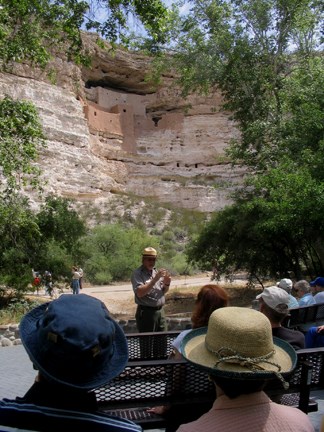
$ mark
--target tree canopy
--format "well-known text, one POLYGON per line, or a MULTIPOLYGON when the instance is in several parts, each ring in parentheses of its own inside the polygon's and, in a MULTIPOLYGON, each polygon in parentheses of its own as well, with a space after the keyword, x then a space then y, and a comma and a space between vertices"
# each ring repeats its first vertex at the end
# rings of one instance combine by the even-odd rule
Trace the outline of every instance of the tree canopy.
POLYGON ((35 163, 38 157, 38 153, 41 148, 45 146, 45 138, 36 108, 31 102, 22 100, 14 100, 8 97, 0 100, 0 160, 1 173, 6 180, 6 182, 0 193, 5 195, 8 198, 10 194, 15 193, 28 183, 33 187, 40 187, 39 177, 40 175, 40 169, 35 163))
POLYGON ((294 271, 297 278, 305 273, 312 276, 324 271, 322 245, 324 236, 320 216, 324 210, 322 165, 324 137, 324 59, 322 50, 323 32, 323 3, 315 0, 228 0, 199 0, 187 2, 192 6, 187 16, 178 17, 178 25, 174 29, 174 54, 168 58, 177 69, 180 75, 179 81, 185 94, 195 90, 206 92, 212 87, 218 87, 224 97, 224 109, 231 112, 241 136, 231 142, 228 153, 234 163, 245 166, 250 175, 245 184, 233 197, 233 205, 216 215, 188 250, 189 258, 210 267, 216 261, 225 268, 247 269, 251 274, 273 275, 277 274, 286 275, 288 271, 294 271))
POLYGON ((20 62, 27 61, 34 65, 45 67, 52 55, 66 55, 67 59, 77 62, 86 62, 86 53, 83 49, 81 30, 96 31, 98 35, 112 43, 117 41, 127 45, 129 41, 128 36, 130 32, 129 25, 131 17, 140 22, 151 39, 158 42, 164 42, 166 33, 168 17, 168 11, 161 0, 109 0, 105 2, 97 0, 2 0, 0 11, 0 55, 2 68, 8 68, 14 62, 20 62))

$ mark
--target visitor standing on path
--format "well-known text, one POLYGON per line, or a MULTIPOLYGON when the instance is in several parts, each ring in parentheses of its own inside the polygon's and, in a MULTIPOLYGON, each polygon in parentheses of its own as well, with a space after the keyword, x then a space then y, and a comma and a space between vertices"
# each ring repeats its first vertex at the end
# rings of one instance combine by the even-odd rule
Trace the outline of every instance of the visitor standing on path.
POLYGON ((73 267, 72 268, 72 277, 71 286, 73 294, 79 294, 80 288, 80 277, 81 277, 77 267, 75 266, 73 267))
POLYGON ((136 316, 137 327, 139 332, 158 332, 167 330, 167 326, 163 307, 165 304, 165 295, 169 289, 171 281, 171 277, 167 270, 163 268, 157 270, 155 266, 157 256, 157 252, 153 247, 148 247, 143 250, 142 257, 142 265, 132 273, 131 280, 135 296, 135 301, 137 305, 136 316))
POLYGON ((44 274, 44 281, 45 295, 49 295, 51 298, 53 295, 53 288, 52 275, 50 271, 46 270, 44 274))
POLYGON ((80 275, 79 282, 79 287, 81 291, 83 287, 83 275, 84 273, 82 268, 78 266, 77 269, 77 270, 80 275))

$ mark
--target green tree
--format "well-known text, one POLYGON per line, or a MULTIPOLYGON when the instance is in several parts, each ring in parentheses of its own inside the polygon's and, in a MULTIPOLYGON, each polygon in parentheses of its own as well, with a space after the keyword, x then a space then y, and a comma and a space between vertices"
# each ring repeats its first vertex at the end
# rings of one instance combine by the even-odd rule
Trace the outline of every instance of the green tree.
POLYGON ((43 237, 44 241, 54 240, 63 245, 69 253, 73 255, 78 239, 85 235, 87 229, 84 221, 79 216, 76 210, 73 209, 73 202, 67 199, 51 195, 46 197, 45 201, 37 215, 38 225, 43 237))
POLYGON ((131 28, 140 26, 147 32, 149 43, 154 46, 158 44, 166 43, 169 30, 169 12, 163 1, 159 0, 108 0, 104 5, 101 1, 92 0, 88 3, 91 5, 90 12, 86 17, 86 26, 87 30, 91 30, 95 29, 103 38, 113 42, 117 40, 127 46, 132 42, 132 39, 137 32, 131 28), (96 19, 99 14, 101 16, 101 20, 96 19))
POLYGON ((115 42, 119 38, 126 44, 130 15, 140 21, 153 40, 163 41, 168 15, 166 8, 161 0, 109 0, 103 3, 99 0, 84 1, 76 0, 2 0, 0 11, 0 55, 2 62, 2 67, 9 68, 13 62, 27 61, 38 66, 45 67, 52 55, 66 55, 67 59, 82 62, 86 60, 86 54, 83 50, 83 45, 81 33, 81 29, 85 27, 90 31, 96 30, 100 35, 111 42, 115 42), (105 18, 98 20, 98 16, 102 17, 102 12, 105 12, 105 18))
POLYGON ((199 263, 202 268, 210 269, 216 259, 218 271, 224 273, 230 268, 235 270, 244 269, 251 275, 260 278, 269 275, 287 277, 288 271, 294 273, 295 277, 300 278, 305 274, 312 276, 323 273, 324 269, 323 240, 322 236, 323 230, 322 212, 324 208, 324 184, 317 182, 305 168, 299 168, 292 161, 288 160, 281 163, 279 167, 268 171, 266 175, 254 177, 252 181, 254 186, 249 196, 237 198, 235 204, 214 215, 213 219, 206 226, 196 241, 191 243, 187 251, 190 258, 199 263))
POLYGON ((17 194, 13 194, 0 200, 0 233, 2 241, 0 247, 0 284, 14 291, 18 296, 27 291, 32 280, 32 268, 43 273, 46 269, 52 272, 54 281, 70 279, 71 274, 71 267, 80 257, 78 246, 78 241, 86 232, 86 227, 72 207, 72 203, 62 198, 47 197, 46 201, 41 210, 37 213, 31 209, 28 200, 17 194))
POLYGON ((324 84, 321 25, 323 21, 323 4, 315 0, 232 0, 225 2, 218 0, 190 1, 192 8, 187 16, 177 19, 181 26, 175 27, 175 38, 174 55, 168 58, 177 69, 180 75, 179 81, 185 94, 195 90, 207 92, 212 87, 218 87, 224 96, 224 109, 231 111, 241 137, 231 143, 228 152, 234 163, 243 165, 252 176, 233 198, 234 204, 215 216, 189 248, 189 257, 211 266, 215 261, 225 270, 230 266, 249 269, 250 273, 270 274, 283 273, 293 269, 298 276, 304 271, 311 275, 322 269, 322 250, 323 235, 319 218, 316 213, 322 208, 322 175, 324 124, 323 94, 324 84))
POLYGON ((136 268, 140 265, 142 250, 149 245, 158 249, 158 243, 157 239, 138 229, 126 229, 119 225, 103 225, 93 228, 89 234, 83 238, 80 246, 81 250, 85 257, 84 266, 88 280, 93 283, 102 284, 106 284, 118 280, 129 280, 132 272, 136 268))
POLYGON ((6 196, 19 190, 28 183, 33 187, 40 187, 39 177, 40 175, 40 170, 35 163, 38 157, 38 152, 40 148, 45 146, 45 139, 39 119, 37 111, 33 104, 27 101, 17 101, 5 96, 0 102, 0 165, 2 169, 2 174, 6 180, 5 186, 2 191, 6 196))
MULTIPOLYGON (((190 13, 181 20, 175 35, 177 42, 172 56, 168 58, 177 69, 180 75, 179 81, 185 94, 194 90, 207 91, 213 86, 218 86, 224 97, 224 109, 230 111, 241 133, 240 139, 233 141, 229 154, 235 161, 242 162, 253 170, 263 170, 276 163, 281 154, 286 150, 287 142, 282 140, 287 116, 286 99, 292 75, 296 77, 300 73, 299 82, 310 88, 313 74, 318 74, 323 68, 322 56, 318 55, 321 46, 320 30, 323 20, 323 4, 316 0, 287 0, 283 2, 275 0, 233 0, 225 2, 221 0, 189 1, 192 6, 190 13)), ((323 90, 315 95, 317 102, 323 95, 323 90)), ((316 130, 322 129, 318 123, 316 130)), ((306 96, 304 91, 300 97, 306 96)))
POLYGON ((32 279, 32 273, 33 261, 38 259, 41 252, 41 233, 37 224, 36 216, 29 207, 28 201, 20 196, 12 194, 11 196, 0 200, 0 234, 1 238, 0 249, 0 285, 6 286, 15 290, 18 294, 24 292, 32 279))

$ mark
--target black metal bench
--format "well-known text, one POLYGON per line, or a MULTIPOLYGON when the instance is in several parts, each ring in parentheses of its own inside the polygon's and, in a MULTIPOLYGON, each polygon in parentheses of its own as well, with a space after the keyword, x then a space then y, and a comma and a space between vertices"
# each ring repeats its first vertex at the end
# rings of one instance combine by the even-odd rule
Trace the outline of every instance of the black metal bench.
MULTIPOLYGON (((184 360, 177 361, 170 359, 166 360, 140 361, 130 361, 123 372, 106 386, 96 390, 96 394, 100 410, 107 413, 130 419, 141 425, 143 429, 159 428, 168 426, 172 420, 172 415, 162 416, 146 412, 148 407, 171 404, 172 410, 178 424, 189 422, 197 418, 209 409, 215 399, 215 389, 207 374, 184 360)), ((265 391, 273 400, 299 408, 305 412, 318 411, 317 402, 310 399, 310 390, 324 389, 324 348, 298 350, 298 365, 289 380, 290 384, 290 389, 286 392, 278 379, 269 382, 265 391)))
POLYGON ((286 327, 299 330, 306 333, 309 328, 315 326, 324 325, 324 303, 320 303, 318 304, 290 309, 289 315, 285 320, 283 324, 286 327))
POLYGON ((173 340, 177 337, 180 331, 169 331, 165 332, 161 332, 133 333, 127 333, 125 334, 127 341, 129 353, 129 361, 136 361, 159 360, 166 360, 172 352, 172 344, 173 340))
POLYGON ((145 429, 164 427, 168 424, 168 418, 146 412, 148 407, 171 404, 178 407, 180 412, 189 410, 189 414, 196 413, 198 417, 209 409, 215 398, 215 389, 207 374, 199 370, 184 360, 177 361, 171 359, 167 360, 142 361, 140 362, 130 361, 124 371, 106 386, 96 390, 96 396, 101 410, 111 415, 117 415, 121 417, 130 419, 141 425, 145 429))
POLYGON ((312 391, 324 389, 324 348, 313 348, 309 349, 297 350, 298 361, 295 369, 289 380, 289 389, 285 390, 279 387, 276 382, 269 383, 265 390, 268 395, 274 400, 282 404, 296 407, 306 413, 317 411, 318 407, 317 401, 310 397, 310 392, 312 391))

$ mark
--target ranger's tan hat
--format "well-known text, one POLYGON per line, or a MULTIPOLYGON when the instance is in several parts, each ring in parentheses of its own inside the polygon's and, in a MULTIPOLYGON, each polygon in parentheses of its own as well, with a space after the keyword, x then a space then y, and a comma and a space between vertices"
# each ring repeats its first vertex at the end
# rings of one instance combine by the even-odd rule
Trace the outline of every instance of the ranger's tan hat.
POLYGON ((157 252, 154 248, 150 247, 148 247, 144 249, 142 255, 144 257, 157 257, 157 252))

